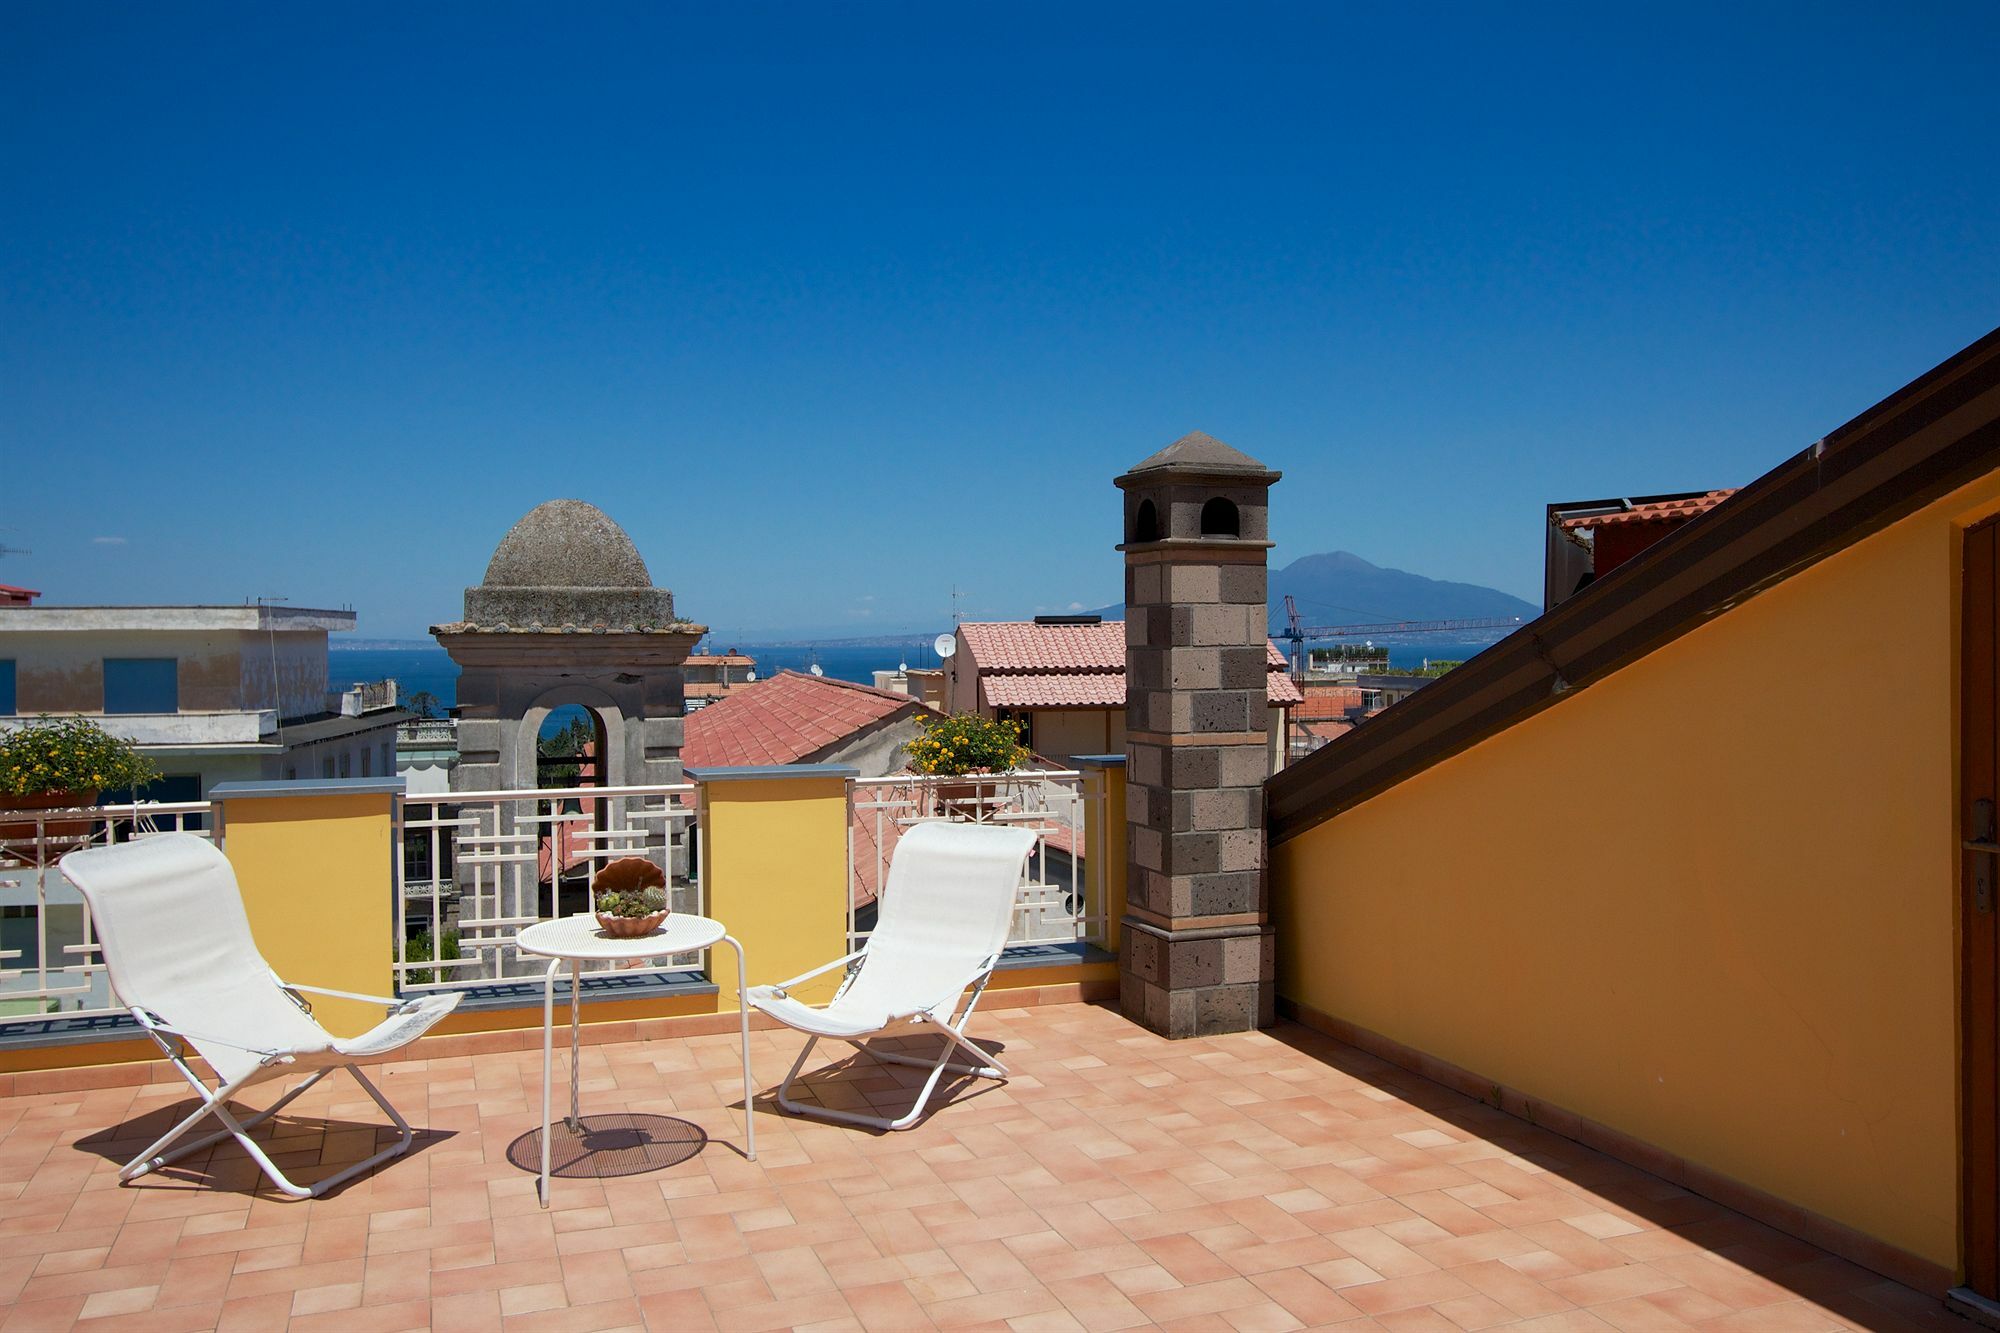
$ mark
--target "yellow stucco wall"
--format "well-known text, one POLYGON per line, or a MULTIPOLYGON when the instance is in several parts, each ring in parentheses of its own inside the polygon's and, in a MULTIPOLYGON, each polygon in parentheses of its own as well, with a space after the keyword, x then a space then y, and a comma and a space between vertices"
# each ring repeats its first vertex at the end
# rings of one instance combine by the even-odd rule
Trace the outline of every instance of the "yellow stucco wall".
POLYGON ((1956 987, 1956 615, 1961 526, 2000 508, 2000 479, 1988 478, 1761 594, 1607 679, 1275 849, 1273 875, 1281 995, 1653 1144, 1949 1268, 1959 1264, 1956 987))
MULTIPOLYGON (((841 777, 742 778, 702 783, 704 881, 710 913, 745 945, 750 984, 772 984, 832 961, 845 953, 848 819, 846 784, 841 777)), ((722 991, 722 1007, 735 1009, 737 985, 735 953, 723 944, 712 951, 712 977, 722 991)), ((825 1003, 842 978, 837 970, 794 992, 805 1003, 825 1003)))
MULTIPOLYGON (((228 798, 223 803, 224 849, 235 872, 258 949, 285 981, 380 996, 393 995, 392 796, 386 793, 228 798)), ((330 998, 314 998, 314 1016, 336 1036, 358 1035, 383 1019, 383 1008, 330 998)))

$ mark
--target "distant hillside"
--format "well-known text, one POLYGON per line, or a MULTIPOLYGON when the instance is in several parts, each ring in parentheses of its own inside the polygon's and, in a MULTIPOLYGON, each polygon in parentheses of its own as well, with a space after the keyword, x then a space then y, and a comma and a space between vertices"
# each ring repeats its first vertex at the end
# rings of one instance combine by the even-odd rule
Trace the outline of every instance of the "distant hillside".
MULTIPOLYGON (((1309 624, 1369 623, 1379 621, 1514 617, 1529 620, 1540 614, 1540 607, 1507 593, 1480 585, 1432 579, 1405 571, 1380 567, 1352 553, 1341 551, 1304 556, 1270 573, 1269 608, 1272 626, 1284 625, 1283 596, 1288 593, 1296 599, 1302 617, 1309 624)), ((1123 617, 1123 603, 1101 609, 1106 619, 1123 617)))

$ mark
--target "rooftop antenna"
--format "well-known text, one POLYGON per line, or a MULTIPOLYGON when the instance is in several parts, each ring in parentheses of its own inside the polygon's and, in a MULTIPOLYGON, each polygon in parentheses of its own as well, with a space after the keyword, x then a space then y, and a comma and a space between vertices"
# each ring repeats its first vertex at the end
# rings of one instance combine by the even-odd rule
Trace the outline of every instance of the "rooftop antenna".
POLYGON ((962 617, 960 609, 960 602, 964 595, 954 584, 951 590, 953 627, 957 627, 962 622, 962 617))
MULTIPOLYGON (((276 740, 282 751, 284 722, 282 709, 279 678, 275 647, 275 627, 271 618, 259 616, 266 621, 269 664, 272 676, 273 709, 276 726, 276 740)), ((260 595, 255 599, 260 612, 275 604, 289 601, 289 597, 273 595, 260 595)))

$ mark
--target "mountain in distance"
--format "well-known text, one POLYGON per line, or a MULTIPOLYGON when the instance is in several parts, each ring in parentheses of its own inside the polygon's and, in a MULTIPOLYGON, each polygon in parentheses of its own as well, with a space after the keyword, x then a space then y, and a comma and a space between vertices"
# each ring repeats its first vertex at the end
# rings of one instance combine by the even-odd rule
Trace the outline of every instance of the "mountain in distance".
MULTIPOLYGON (((1540 606, 1483 585, 1432 579, 1402 570, 1380 567, 1348 551, 1306 555, 1270 573, 1268 610, 1272 628, 1281 628, 1285 622, 1283 599, 1287 593, 1295 598, 1303 621, 1309 625, 1350 624, 1392 621, 1519 617, 1524 622, 1540 615, 1540 606)), ((1121 603, 1101 609, 1105 619, 1123 618, 1125 606, 1121 603)))

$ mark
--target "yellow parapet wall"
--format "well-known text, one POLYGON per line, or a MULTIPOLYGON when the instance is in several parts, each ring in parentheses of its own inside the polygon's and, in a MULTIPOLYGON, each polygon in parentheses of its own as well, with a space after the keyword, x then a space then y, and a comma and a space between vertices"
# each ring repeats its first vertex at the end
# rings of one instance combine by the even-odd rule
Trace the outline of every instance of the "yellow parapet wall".
MULTIPOLYGON (((746 949, 750 984, 772 984, 828 963, 846 953, 849 818, 847 780, 855 770, 837 766, 802 765, 768 769, 706 768, 689 773, 701 785, 703 880, 710 915, 723 922, 746 949)), ((713 979, 721 989, 720 1004, 734 1010, 738 985, 735 952, 722 944, 711 951, 713 979)), ((842 979, 837 970, 798 989, 797 997, 808 1003, 825 1003, 842 979)))
MULTIPOLYGON (((397 925, 393 898, 394 782, 356 780, 349 784, 271 783, 221 784, 213 792, 223 821, 224 850, 234 870, 258 948, 280 978, 297 983, 382 996, 394 995, 392 956, 397 925)), ((384 1010, 356 1002, 322 997, 314 1000, 314 1016, 337 1036, 353 1036, 382 1021, 384 1010)))
POLYGON ((1272 872, 1282 997, 1550 1104, 1801 1207, 1949 1272, 1959 1265, 1956 965, 1956 609, 1962 528, 2000 508, 2000 482, 1988 477, 1802 572, 1594 685, 1275 848, 1272 872))

